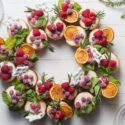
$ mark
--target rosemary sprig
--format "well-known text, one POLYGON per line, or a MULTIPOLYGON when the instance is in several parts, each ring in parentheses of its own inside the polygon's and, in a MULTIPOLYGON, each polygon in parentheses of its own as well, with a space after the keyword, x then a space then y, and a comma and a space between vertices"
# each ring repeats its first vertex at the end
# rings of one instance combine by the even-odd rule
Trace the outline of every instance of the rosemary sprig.
POLYGON ((44 41, 43 44, 52 52, 54 52, 54 47, 50 45, 48 41, 44 41))
POLYGON ((57 17, 59 16, 59 13, 60 11, 57 5, 54 5, 54 6, 53 10, 57 17))
POLYGON ((83 48, 84 48, 91 43, 88 41, 90 40, 86 39, 80 43, 80 47, 83 48))
POLYGON ((29 7, 25 7, 28 9, 23 12, 31 12, 36 10, 29 7))
POLYGON ((96 15, 98 18, 103 19, 105 15, 104 11, 98 11, 96 15))

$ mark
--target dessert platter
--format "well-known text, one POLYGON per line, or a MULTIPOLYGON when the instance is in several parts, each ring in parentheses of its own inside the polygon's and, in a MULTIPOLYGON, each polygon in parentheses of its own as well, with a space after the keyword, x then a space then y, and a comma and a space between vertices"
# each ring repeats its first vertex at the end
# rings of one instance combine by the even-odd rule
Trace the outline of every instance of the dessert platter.
POLYGON ((118 88, 120 84, 119 80, 118 80, 112 75, 119 70, 120 64, 119 58, 112 51, 111 53, 111 48, 113 45, 114 34, 113 29, 107 26, 101 28, 100 23, 104 16, 104 12, 91 9, 83 7, 78 3, 72 0, 59 0, 57 5, 55 5, 53 11, 56 15, 50 18, 48 14, 42 8, 40 9, 27 7, 25 12, 27 20, 19 19, 11 22, 7 27, 8 38, 0 38, 0 77, 4 84, 8 84, 10 86, 2 92, 2 97, 4 102, 8 107, 9 110, 14 112, 19 111, 23 112, 23 116, 30 122, 44 118, 46 116, 55 122, 55 124, 59 124, 66 120, 71 119, 74 114, 80 117, 84 117, 83 114, 90 114, 95 108, 98 103, 104 98, 111 99, 116 97, 118 93, 118 88), (50 40, 61 42, 58 40, 63 39, 63 37, 68 46, 70 46, 76 49, 75 52, 74 57, 76 61, 79 65, 79 69, 71 75, 67 76, 68 80, 61 83, 57 83, 54 79, 54 77, 50 77, 44 73, 40 76, 33 68, 39 58, 38 53, 44 49, 48 49, 52 52, 54 52, 54 48, 51 44, 50 40))

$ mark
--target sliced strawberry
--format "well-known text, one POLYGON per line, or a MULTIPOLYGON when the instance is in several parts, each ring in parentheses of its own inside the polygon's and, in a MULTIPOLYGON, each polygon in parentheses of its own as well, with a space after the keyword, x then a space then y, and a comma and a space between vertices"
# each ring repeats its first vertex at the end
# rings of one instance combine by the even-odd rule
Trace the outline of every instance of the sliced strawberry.
POLYGON ((90 11, 90 9, 87 9, 82 12, 82 16, 86 18, 87 17, 89 17, 90 11))
POLYGON ((63 12, 67 11, 68 7, 68 4, 66 3, 62 3, 61 8, 62 6, 62 11, 65 11, 63 12))
POLYGON ((1 72, 4 73, 8 73, 9 71, 10 70, 8 65, 3 65, 1 68, 1 72))
POLYGON ((39 16, 43 16, 44 14, 43 10, 37 10, 33 13, 35 13, 35 15, 39 16))
POLYGON ((39 30, 37 29, 33 29, 33 35, 36 36, 40 36, 41 34, 39 30))
POLYGON ((61 32, 63 29, 63 23, 59 22, 56 23, 57 30, 61 32))
POLYGON ((108 66, 112 68, 116 68, 116 61, 114 60, 110 60, 108 66))
POLYGON ((1 74, 2 79, 5 80, 9 80, 11 78, 11 74, 1 74))
POLYGON ((23 50, 20 48, 16 51, 16 56, 18 57, 22 57, 24 54, 23 50))
POLYGON ((102 37, 103 33, 102 30, 99 30, 95 32, 94 35, 95 38, 99 38, 102 37))
POLYGON ((59 14, 59 15, 62 19, 66 19, 67 17, 67 16, 66 12, 61 11, 59 14))
POLYGON ((109 62, 107 59, 102 59, 101 62, 102 65, 106 67, 108 66, 109 62))

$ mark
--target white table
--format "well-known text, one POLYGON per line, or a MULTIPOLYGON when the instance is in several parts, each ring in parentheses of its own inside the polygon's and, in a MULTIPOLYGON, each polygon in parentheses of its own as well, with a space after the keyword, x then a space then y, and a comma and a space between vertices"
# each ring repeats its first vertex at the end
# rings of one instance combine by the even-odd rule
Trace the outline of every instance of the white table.
MULTIPOLYGON (((95 111, 91 114, 87 116, 83 116, 82 118, 73 117, 70 121, 66 122, 66 125, 112 125, 114 116, 116 112, 116 111, 121 105, 125 103, 125 83, 124 85, 125 79, 124 75, 125 73, 125 62, 124 64, 125 58, 125 20, 120 19, 120 15, 122 14, 123 10, 121 9, 113 10, 115 9, 108 8, 106 7, 97 0, 76 0, 76 1, 81 3, 85 8, 93 8, 97 10, 104 10, 106 14, 105 18, 102 21, 102 26, 109 26, 113 28, 115 32, 115 36, 114 43, 113 51, 118 55, 121 63, 120 71, 118 72, 116 76, 120 79, 121 83, 121 87, 120 87, 118 96, 114 99, 110 100, 103 99, 101 103, 97 105, 95 111)), ((41 53, 40 60, 37 62, 36 66, 36 70, 40 73, 45 72, 56 77, 56 81, 58 82, 66 79, 67 75, 67 73, 72 73, 76 70, 78 66, 75 61, 74 56, 74 49, 73 49, 64 42, 66 41, 57 41, 59 42, 55 42, 51 43, 55 46, 56 49, 54 53, 52 53, 48 51, 42 51, 41 53)), ((51 5, 57 2, 57 0, 3 0, 4 7, 5 11, 5 17, 10 16, 18 18, 18 17, 26 19, 25 18, 25 14, 23 11, 25 10, 25 6, 32 6, 35 4, 42 2, 48 2, 48 6, 53 6, 51 5)), ((30 125, 32 124, 37 125, 41 124, 46 125, 52 125, 52 123, 47 119, 32 123, 28 123, 22 116, 17 113, 11 113, 7 108, 3 102, 2 103, 1 94, 0 96, 0 124, 7 125, 30 125)), ((0 36, 5 37, 7 36, 5 28, 3 25, 0 29, 0 36)), ((5 87, 5 86, 1 82, 0 87, 0 94, 5 87)))

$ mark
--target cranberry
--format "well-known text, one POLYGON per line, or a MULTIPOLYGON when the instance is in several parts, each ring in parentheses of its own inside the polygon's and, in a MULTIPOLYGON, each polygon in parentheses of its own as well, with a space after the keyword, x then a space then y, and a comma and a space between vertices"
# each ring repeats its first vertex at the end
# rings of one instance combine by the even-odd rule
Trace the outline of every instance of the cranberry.
POLYGON ((102 59, 101 62, 102 65, 106 67, 108 66, 109 62, 107 59, 102 59))
POLYGON ((65 82, 61 84, 62 88, 66 90, 70 89, 69 88, 69 83, 67 82, 65 82))
POLYGON ((116 68, 116 61, 114 60, 110 60, 108 66, 112 68, 116 68))

